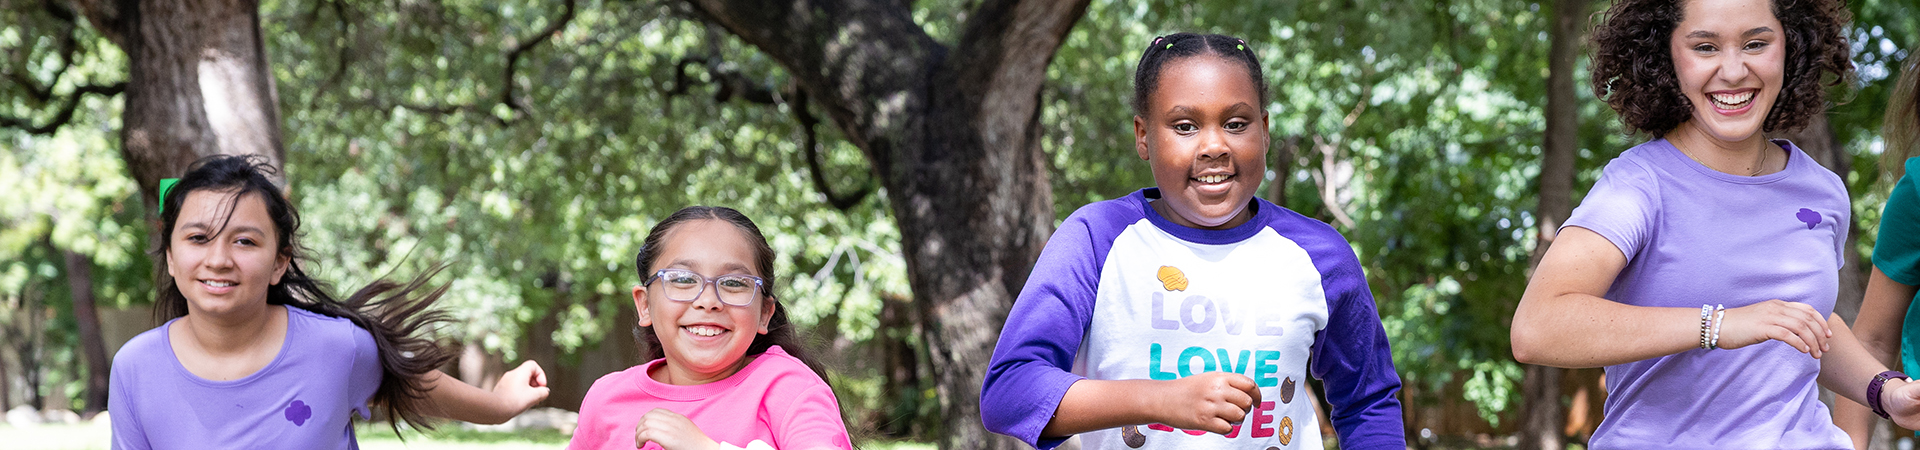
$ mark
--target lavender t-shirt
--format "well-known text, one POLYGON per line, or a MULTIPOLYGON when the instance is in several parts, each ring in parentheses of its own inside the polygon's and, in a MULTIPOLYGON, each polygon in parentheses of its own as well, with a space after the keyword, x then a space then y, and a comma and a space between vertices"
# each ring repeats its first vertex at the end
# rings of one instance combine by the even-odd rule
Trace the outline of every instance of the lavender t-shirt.
MULTIPOLYGON (((1662 138, 1634 147, 1612 161, 1565 226, 1587 228, 1610 240, 1629 260, 1604 297, 1635 306, 1698 308, 1703 304, 1723 304, 1730 309, 1773 299, 1809 304, 1824 316, 1832 314, 1850 217, 1849 200, 1843 181, 1785 140, 1773 141, 1785 149, 1789 160, 1782 172, 1755 177, 1725 174, 1700 165, 1662 138)), ((1590 443, 1592 449, 1848 449, 1851 441, 1832 423, 1830 411, 1818 400, 1819 361, 1785 343, 1771 340, 1735 350, 1690 350, 1676 354, 1606 367, 1608 389, 1604 418, 1590 443)))
POLYGON ((383 372, 372 335, 345 319, 329 317, 287 306, 288 326, 284 343, 274 360, 254 374, 232 381, 210 381, 192 374, 175 358, 167 331, 174 321, 134 337, 115 356, 111 374, 109 410, 112 417, 113 449, 356 449, 350 414, 356 412, 370 418, 365 404, 380 384, 383 372))

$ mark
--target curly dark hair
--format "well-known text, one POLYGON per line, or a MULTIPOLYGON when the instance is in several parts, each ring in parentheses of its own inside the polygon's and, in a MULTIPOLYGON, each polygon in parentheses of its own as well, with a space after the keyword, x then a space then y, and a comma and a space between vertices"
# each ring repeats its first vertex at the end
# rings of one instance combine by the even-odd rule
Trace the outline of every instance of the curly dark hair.
MULTIPOLYGON (((1693 106, 1681 91, 1669 49, 1672 34, 1683 18, 1683 2, 1672 0, 1618 0, 1603 14, 1605 18, 1592 32, 1591 90, 1617 112, 1624 126, 1633 131, 1660 137, 1691 118, 1693 106)), ((1798 130, 1827 107, 1826 88, 1841 84, 1854 73, 1844 27, 1852 19, 1842 0, 1771 0, 1771 10, 1785 29, 1786 60, 1783 86, 1762 127, 1765 132, 1798 130)))

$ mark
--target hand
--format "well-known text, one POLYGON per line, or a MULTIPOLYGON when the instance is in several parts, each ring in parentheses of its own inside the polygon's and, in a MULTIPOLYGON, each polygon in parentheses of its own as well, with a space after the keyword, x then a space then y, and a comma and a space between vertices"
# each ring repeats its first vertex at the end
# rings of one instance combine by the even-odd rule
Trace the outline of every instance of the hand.
POLYGON ((492 392, 502 403, 511 417, 525 411, 548 397, 550 389, 547 385, 546 375, 540 366, 534 361, 528 360, 516 368, 503 374, 492 392))
POLYGON ((718 450, 719 444, 703 433, 691 420, 680 414, 661 408, 655 408, 641 417, 636 428, 635 441, 636 448, 644 447, 648 442, 652 442, 667 450, 718 450))
POLYGON ((1829 349, 1828 340, 1832 335, 1825 318, 1807 304, 1790 302, 1774 299, 1743 307, 1726 310, 1722 320, 1718 347, 1724 349, 1735 349, 1771 340, 1778 340, 1818 359, 1829 349))
POLYGON ((1156 389, 1155 393, 1159 394, 1157 411, 1159 422, 1177 428, 1208 431, 1223 434, 1230 432, 1233 425, 1243 420, 1254 405, 1260 403, 1260 393, 1255 382, 1247 376, 1235 373, 1208 372, 1170 381, 1167 389, 1156 389))
POLYGON ((1892 379, 1885 382, 1880 393, 1881 397, 1881 404, 1895 424, 1908 429, 1913 429, 1920 425, 1920 383, 1911 382, 1901 379, 1892 379))

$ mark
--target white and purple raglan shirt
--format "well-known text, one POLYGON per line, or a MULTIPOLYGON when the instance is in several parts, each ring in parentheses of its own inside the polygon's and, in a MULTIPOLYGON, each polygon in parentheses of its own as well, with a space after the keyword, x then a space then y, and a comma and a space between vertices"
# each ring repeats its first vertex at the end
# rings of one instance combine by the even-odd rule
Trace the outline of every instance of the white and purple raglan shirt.
POLYGON ((357 448, 350 414, 371 417, 366 404, 379 386, 384 373, 373 336, 347 319, 329 317, 288 305, 286 338, 275 358, 259 371, 240 379, 225 381, 206 380, 188 371, 174 354, 167 329, 178 319, 135 336, 115 355, 110 380, 109 410, 111 414, 113 450, 157 449, 286 449, 341 450, 357 448))
POLYGON ((1089 204, 1075 212, 1053 233, 1011 312, 996 347, 981 396, 982 419, 988 430, 1016 437, 1040 449, 1054 448, 1066 438, 1040 436, 1070 385, 1081 379, 1174 379, 1206 372, 1233 372, 1251 377, 1261 390, 1262 402, 1227 435, 1151 424, 1083 433, 1082 444, 1086 449, 1318 449, 1323 445, 1306 376, 1322 379, 1342 449, 1405 449, 1402 413, 1396 396, 1401 384, 1362 269, 1347 241, 1328 225, 1256 198, 1250 206, 1255 216, 1243 225, 1223 230, 1196 229, 1174 224, 1154 211, 1149 202, 1159 197, 1158 189, 1147 188, 1122 198, 1089 204))
MULTIPOLYGON (((1613 243, 1628 260, 1603 298, 1628 305, 1698 309, 1704 304, 1736 308, 1774 299, 1809 304, 1824 317, 1831 315, 1837 296, 1852 203, 1840 178, 1785 140, 1774 140, 1789 157, 1784 171, 1753 177, 1724 174, 1697 163, 1663 138, 1636 146, 1612 161, 1564 226, 1589 229, 1613 243)), ((1819 398, 1820 361, 1778 340, 1730 350, 1699 349, 1606 367, 1605 415, 1589 444, 1592 449, 1851 449, 1851 440, 1833 423, 1831 414, 1819 398)))

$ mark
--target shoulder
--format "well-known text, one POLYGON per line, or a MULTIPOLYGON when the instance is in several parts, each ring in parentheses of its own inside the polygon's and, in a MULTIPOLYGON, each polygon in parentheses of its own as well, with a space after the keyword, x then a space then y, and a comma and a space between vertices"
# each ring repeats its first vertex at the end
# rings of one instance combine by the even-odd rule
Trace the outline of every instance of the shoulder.
POLYGON ((1315 263, 1324 267, 1324 263, 1358 264, 1357 258, 1350 244, 1340 232, 1329 224, 1256 197, 1254 201, 1261 210, 1256 217, 1267 228, 1305 250, 1315 263))
POLYGON ((328 316, 287 304, 289 331, 297 328, 301 331, 300 340, 305 341, 316 341, 312 343, 332 345, 345 345, 372 344, 372 336, 370 332, 360 327, 350 320, 345 318, 328 316))
POLYGON ((161 326, 142 332, 122 345, 114 355, 112 363, 115 373, 133 374, 137 372, 129 372, 121 371, 122 368, 129 368, 146 367, 168 361, 171 357, 172 351, 166 333, 173 321, 169 321, 161 326))
POLYGON ((1077 209, 1062 223, 1061 228, 1078 227, 1088 230, 1090 234, 1095 236, 1116 234, 1120 230, 1145 218, 1143 212, 1144 194, 1147 190, 1143 189, 1121 197, 1089 203, 1077 209))
POLYGON ((759 380, 792 388, 828 385, 825 381, 801 360, 787 353, 779 345, 774 345, 757 357, 749 366, 749 380, 759 380))

